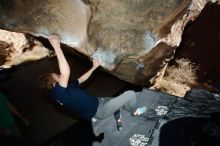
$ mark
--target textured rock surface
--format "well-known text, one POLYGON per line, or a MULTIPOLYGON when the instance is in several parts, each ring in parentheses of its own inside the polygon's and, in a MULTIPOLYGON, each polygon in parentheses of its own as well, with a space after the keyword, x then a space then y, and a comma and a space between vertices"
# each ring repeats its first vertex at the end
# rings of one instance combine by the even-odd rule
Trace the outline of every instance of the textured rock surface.
POLYGON ((31 60, 35 60, 40 59, 49 55, 50 53, 48 49, 44 47, 41 43, 32 37, 21 33, 11 32, 3 30, 0 29, 0 67, 7 68, 9 68, 14 65, 17 65, 23 62, 31 60))
POLYGON ((25 32, 30 32, 35 35, 45 37, 51 32, 56 32, 60 34, 63 39, 63 43, 67 44, 82 53, 90 57, 100 58, 102 61, 102 65, 106 70, 124 80, 141 85, 154 84, 157 79, 162 75, 161 71, 173 56, 175 52, 175 48, 180 44, 183 31, 185 26, 190 20, 194 20, 209 0, 171 0, 167 1, 153 0, 125 0, 121 1, 115 0, 110 1, 106 0, 85 0, 86 4, 79 0, 65 0, 61 1, 55 0, 37 0, 29 1, 11 0, 7 1, 5 0, 0 2, 0 27, 7 29, 25 32))
MULTIPOLYGON (((34 0, 30 1, 26 0, 4 0, 0 2, 0 27, 6 29, 23 32, 28 32, 33 34, 39 36, 47 37, 49 33, 55 32, 61 35, 63 39, 63 43, 70 45, 70 46, 80 48, 86 40, 87 22, 88 24, 87 18, 90 18, 90 13, 88 7, 79 0, 34 0)), ((82 50, 78 50, 82 52, 87 52, 82 50)))

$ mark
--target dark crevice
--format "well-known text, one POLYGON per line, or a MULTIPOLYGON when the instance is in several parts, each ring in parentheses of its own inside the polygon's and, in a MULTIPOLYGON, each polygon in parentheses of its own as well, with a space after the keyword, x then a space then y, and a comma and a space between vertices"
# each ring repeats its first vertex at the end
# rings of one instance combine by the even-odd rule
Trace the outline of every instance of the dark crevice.
POLYGON ((219 38, 220 30, 220 19, 216 19, 220 17, 220 5, 219 5, 215 3, 207 3, 206 5, 199 15, 193 22, 191 21, 187 24, 185 28, 182 36, 182 40, 179 47, 176 50, 176 52, 174 58, 170 63, 170 65, 174 65, 175 59, 186 58, 188 59, 197 66, 199 66, 199 68, 197 72, 198 80, 199 83, 207 82, 216 83, 220 82, 220 75, 219 77, 220 71, 220 64, 219 66, 220 58, 219 56, 220 52, 220 36, 219 38))

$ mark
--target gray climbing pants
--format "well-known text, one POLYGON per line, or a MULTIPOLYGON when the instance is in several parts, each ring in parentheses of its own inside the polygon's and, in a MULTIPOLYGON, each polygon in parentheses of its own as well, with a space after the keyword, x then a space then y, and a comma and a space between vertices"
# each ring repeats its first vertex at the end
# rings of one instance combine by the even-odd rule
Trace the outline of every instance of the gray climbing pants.
POLYGON ((102 119, 106 118, 111 115, 113 114, 122 108, 122 107, 127 110, 131 112, 132 114, 137 108, 137 100, 136 93, 133 91, 129 90, 127 91, 126 91, 120 95, 116 97, 112 98, 112 97, 99 98, 99 103, 96 114, 95 114, 94 118, 101 120, 102 119))

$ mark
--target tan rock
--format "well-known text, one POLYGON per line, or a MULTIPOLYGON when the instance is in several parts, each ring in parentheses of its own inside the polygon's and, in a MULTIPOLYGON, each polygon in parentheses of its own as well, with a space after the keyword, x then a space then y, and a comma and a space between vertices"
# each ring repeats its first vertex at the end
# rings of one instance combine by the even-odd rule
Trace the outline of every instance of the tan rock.
POLYGON ((41 43, 32 37, 21 33, 12 32, 3 30, 0 29, 0 67, 7 68, 9 68, 14 65, 17 65, 23 62, 31 60, 37 60, 47 56, 50 54, 49 50, 42 45, 42 43, 41 43))
MULTIPOLYGON (((109 72, 126 81, 141 85, 148 85, 156 83, 157 77, 161 78, 161 72, 169 61, 172 59, 176 48, 180 43, 182 34, 186 25, 190 20, 194 20, 209 0, 171 0, 167 1, 155 0, 126 0, 122 1, 116 0, 84 0, 85 4, 79 0, 37 0, 27 1, 16 0, 7 2, 5 1, 0 2, 0 27, 16 31, 33 33, 33 35, 47 37, 49 33, 54 32, 59 33, 62 38, 62 42, 72 47, 78 51, 90 57, 100 58, 102 61, 102 66, 109 72)), ((216 0, 210 2, 217 2, 216 0)))

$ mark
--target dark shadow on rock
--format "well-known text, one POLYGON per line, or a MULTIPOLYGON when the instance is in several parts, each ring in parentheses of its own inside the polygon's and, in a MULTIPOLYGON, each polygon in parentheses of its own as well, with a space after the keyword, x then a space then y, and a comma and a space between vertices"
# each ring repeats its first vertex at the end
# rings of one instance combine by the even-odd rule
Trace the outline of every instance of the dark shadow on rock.
POLYGON ((220 113, 214 113, 216 114, 212 114, 210 118, 199 118, 187 117, 178 119, 171 121, 166 124, 161 128, 160 137, 160 144, 159 146, 206 146, 219 146, 220 144, 220 121, 219 119, 220 113))
POLYGON ((35 144, 31 142, 25 141, 11 136, 3 135, 0 134, 0 145, 3 146, 40 146, 36 144, 35 144))

